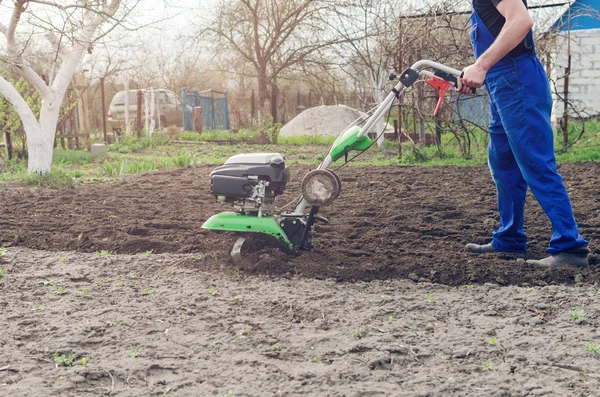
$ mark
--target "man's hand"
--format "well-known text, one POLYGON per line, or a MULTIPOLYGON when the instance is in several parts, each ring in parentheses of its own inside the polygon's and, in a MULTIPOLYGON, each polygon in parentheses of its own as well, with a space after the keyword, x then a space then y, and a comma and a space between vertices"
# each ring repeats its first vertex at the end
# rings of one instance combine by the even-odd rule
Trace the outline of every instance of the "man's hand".
POLYGON ((488 70, 482 67, 478 62, 463 69, 463 74, 462 78, 458 77, 457 91, 465 94, 472 95, 471 87, 474 88, 479 88, 483 86, 485 79, 488 70))
POLYGON ((522 0, 502 0, 497 3, 497 9, 506 21, 500 33, 492 45, 478 58, 476 63, 468 67, 463 70, 463 77, 458 79, 457 91, 467 94, 472 94, 469 87, 480 88, 483 84, 488 71, 500 60, 519 44, 525 37, 533 26, 533 20, 522 0))

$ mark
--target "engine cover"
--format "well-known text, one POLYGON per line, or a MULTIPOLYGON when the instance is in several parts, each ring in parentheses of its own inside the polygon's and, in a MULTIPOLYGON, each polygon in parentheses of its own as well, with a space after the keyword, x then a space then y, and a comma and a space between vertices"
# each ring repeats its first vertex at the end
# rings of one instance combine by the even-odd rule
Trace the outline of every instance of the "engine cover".
POLYGON ((281 154, 275 153, 253 153, 236 155, 228 159, 225 164, 214 169, 211 174, 211 194, 216 197, 225 197, 226 201, 232 201, 247 198, 251 198, 255 193, 255 187, 262 181, 267 182, 265 196, 272 197, 283 194, 289 177, 289 171, 281 154))

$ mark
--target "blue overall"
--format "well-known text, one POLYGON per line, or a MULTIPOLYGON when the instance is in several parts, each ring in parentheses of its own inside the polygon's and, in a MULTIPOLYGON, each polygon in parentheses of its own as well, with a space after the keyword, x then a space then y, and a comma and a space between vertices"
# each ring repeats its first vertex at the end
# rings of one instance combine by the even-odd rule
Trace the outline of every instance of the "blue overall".
MULTIPOLYGON (((531 31, 527 40, 532 51, 513 58, 505 57, 490 69, 485 80, 485 85, 491 100, 491 109, 489 131, 488 164, 497 189, 497 197, 500 220, 500 228, 492 233, 492 246, 499 252, 521 253, 526 251, 527 239, 524 229, 524 210, 528 186, 551 221, 553 232, 547 252, 552 255, 565 251, 587 247, 588 243, 579 234, 569 197, 562 179, 557 170, 554 152, 554 138, 551 123, 552 98, 546 72, 535 54, 531 31)), ((471 19, 472 28, 470 37, 476 59, 491 46, 495 39, 474 9, 471 19)))

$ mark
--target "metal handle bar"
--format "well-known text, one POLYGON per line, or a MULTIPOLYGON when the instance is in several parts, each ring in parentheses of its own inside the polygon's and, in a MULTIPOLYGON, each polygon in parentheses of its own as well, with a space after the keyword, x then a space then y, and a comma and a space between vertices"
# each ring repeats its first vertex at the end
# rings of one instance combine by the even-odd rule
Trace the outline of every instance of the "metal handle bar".
POLYGON ((429 68, 439 70, 454 76, 458 78, 462 72, 456 69, 447 66, 437 62, 426 60, 422 60, 417 62, 403 73, 401 79, 387 97, 379 106, 375 112, 363 127, 358 135, 359 138, 365 135, 373 126, 389 109, 394 102, 395 98, 399 97, 408 86, 403 83, 402 78, 409 71, 417 72, 419 76, 426 76, 430 77, 434 74, 424 69, 429 68))
MULTIPOLYGON (((433 77, 434 73, 428 70, 428 68, 438 70, 458 78, 462 72, 456 69, 447 66, 437 62, 426 60, 420 60, 415 63, 401 75, 400 80, 384 100, 370 117, 362 128, 358 135, 359 138, 367 134, 373 126, 391 107, 395 99, 400 97, 406 88, 410 87, 420 76, 433 77), (412 82, 407 83, 406 75, 407 73, 413 76, 412 82)), ((295 209, 294 214, 300 215, 303 214, 309 203, 303 198, 295 209)), ((327 169, 333 162, 329 153, 317 169, 327 169)))

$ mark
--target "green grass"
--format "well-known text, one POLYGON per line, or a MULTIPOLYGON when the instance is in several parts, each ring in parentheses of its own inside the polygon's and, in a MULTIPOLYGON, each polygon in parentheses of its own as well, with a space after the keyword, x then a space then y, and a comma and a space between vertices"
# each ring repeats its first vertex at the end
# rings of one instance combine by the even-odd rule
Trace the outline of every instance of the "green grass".
POLYGON ((298 146, 311 145, 318 145, 331 146, 338 137, 331 136, 305 135, 300 136, 284 137, 279 136, 277 141, 279 145, 294 145, 298 146))
POLYGON ((39 187, 46 187, 58 189, 72 188, 76 185, 75 177, 80 177, 79 173, 72 174, 72 173, 59 167, 55 167, 52 172, 44 175, 30 174, 26 173, 19 178, 23 183, 39 187))
MULTIPOLYGON (((168 137, 157 134, 145 138, 128 137, 111 146, 108 154, 94 159, 88 151, 56 150, 54 154, 53 172, 44 176, 28 175, 26 161, 7 161, 8 172, 0 173, 0 183, 11 182, 51 188, 71 188, 80 183, 95 183, 128 175, 184 168, 201 164, 210 165, 220 165, 230 157, 241 153, 264 152, 278 152, 283 154, 289 166, 293 167, 298 164, 315 165, 323 160, 335 138, 318 136, 277 137, 278 144, 247 144, 243 140, 254 140, 268 134, 270 127, 265 126, 252 130, 242 130, 237 133, 226 131, 206 131, 201 134, 185 132, 179 134, 179 140, 170 141, 168 137), (215 140, 230 140, 234 143, 225 145, 207 142, 200 144, 180 142, 215 140)), ((382 148, 376 145, 353 160, 348 166, 460 166, 483 165, 487 163, 487 146, 489 139, 486 133, 480 131, 473 134, 470 155, 465 157, 454 136, 450 133, 443 134, 440 146, 419 146, 415 148, 409 143, 404 143, 399 156, 397 142, 386 141, 382 148)), ((559 163, 572 162, 600 161, 600 121, 588 121, 583 139, 566 150, 557 152, 557 159, 559 163)), ((555 147, 560 150, 562 143, 562 134, 556 133, 555 147)), ((573 140, 578 132, 576 124, 572 124, 570 136, 573 140)), ((341 166, 344 160, 340 159, 333 167, 341 166)), ((353 158, 358 152, 350 152, 349 159, 353 158)))
POLYGON ((73 150, 54 150, 53 164, 77 164, 81 165, 91 163, 92 161, 92 155, 89 151, 73 150))
POLYGON ((179 135, 179 139, 185 141, 232 141, 255 140, 262 138, 259 130, 243 129, 238 132, 234 132, 225 130, 206 130, 201 133, 199 133, 188 131, 181 132, 179 135))
POLYGON ((570 312, 571 317, 575 320, 581 319, 581 318, 585 317, 586 313, 583 311, 582 310, 578 311, 570 312))
POLYGON ((117 143, 115 143, 109 146, 109 150, 123 154, 135 153, 147 148, 153 148, 165 145, 169 143, 169 137, 158 134, 154 134, 152 137, 148 137, 138 138, 134 136, 123 138, 117 143))
POLYGON ((6 275, 7 271, 5 268, 0 268, 0 279, 4 277, 6 275))
POLYGON ((53 353, 53 358, 55 362, 58 366, 68 367, 72 365, 76 357, 74 355, 68 356, 64 354, 60 355, 57 354, 59 353, 53 353))
POLYGON ((600 346, 598 346, 593 343, 589 343, 584 346, 587 351, 600 355, 600 346))
POLYGON ((105 175, 110 177, 151 172, 159 170, 167 170, 187 167, 197 165, 199 162, 195 153, 183 150, 170 157, 148 158, 136 158, 113 160, 106 160, 103 164, 102 169, 105 175))

